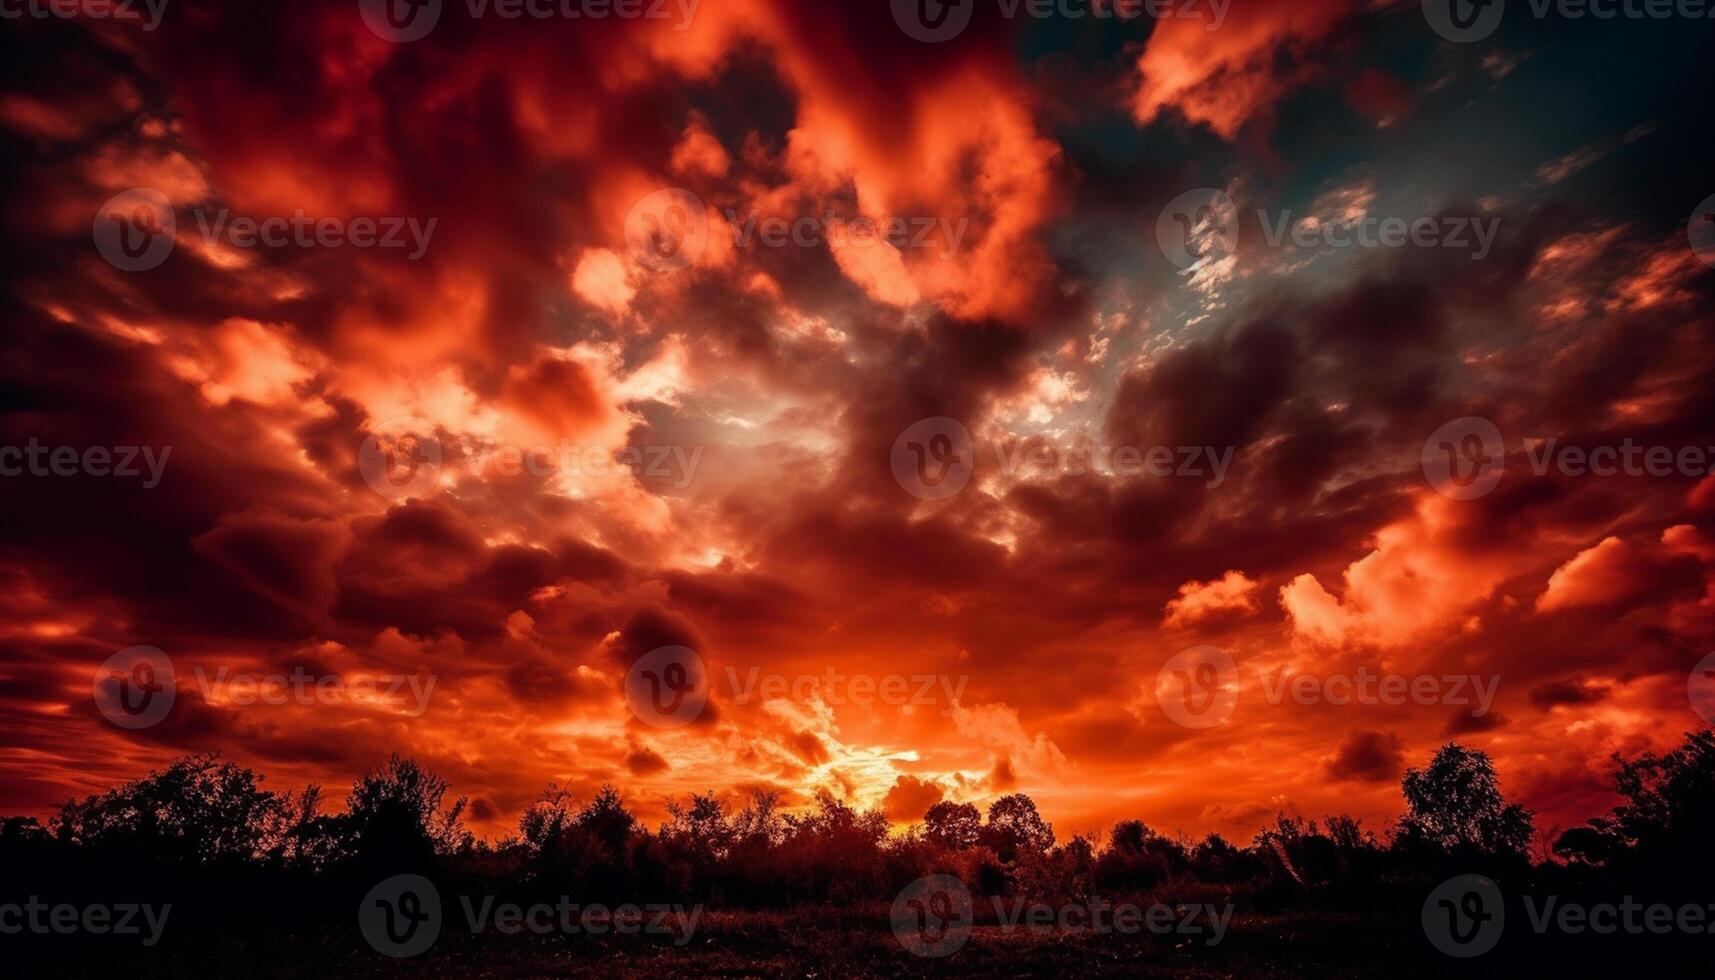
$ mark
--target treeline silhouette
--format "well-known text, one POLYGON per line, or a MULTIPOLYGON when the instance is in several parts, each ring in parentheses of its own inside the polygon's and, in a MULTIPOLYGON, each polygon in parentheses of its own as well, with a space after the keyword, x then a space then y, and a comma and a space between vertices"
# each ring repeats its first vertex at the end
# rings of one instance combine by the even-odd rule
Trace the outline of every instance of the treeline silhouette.
MULTIPOLYGON (((895 833, 881 812, 859 811, 825 793, 803 812, 785 812, 778 794, 754 789, 732 806, 713 793, 692 795, 652 832, 633 815, 611 785, 584 802, 553 785, 523 814, 515 834, 493 842, 476 839, 464 825, 465 800, 449 798, 449 784, 410 759, 394 757, 356 781, 339 812, 328 811, 320 788, 276 794, 255 772, 211 754, 191 756, 105 793, 68 802, 47 823, 18 816, 0 822, 1 901, 174 903, 161 946, 260 935, 321 937, 314 941, 367 956, 352 926, 359 899, 383 877, 423 873, 449 895, 495 895, 503 901, 657 902, 702 903, 713 909, 850 908, 886 906, 906 883, 928 874, 956 874, 977 896, 1014 895, 1047 902, 1146 895, 1161 901, 1231 901, 1245 914, 1305 908, 1399 912, 1399 949, 1435 957, 1422 942, 1415 911, 1429 887, 1455 874, 1485 874, 1510 891, 1550 891, 1561 896, 1639 896, 1652 902, 1710 902, 1715 808, 1715 734, 1704 730, 1663 756, 1613 757, 1619 806, 1549 841, 1536 841, 1530 812, 1504 799, 1489 756, 1450 742, 1401 781, 1406 812, 1380 835, 1344 814, 1318 822, 1282 815, 1243 844, 1212 833, 1196 841, 1163 835, 1140 820, 1121 821, 1102 840, 1076 835, 1061 839, 1025 793, 1001 796, 983 812, 970 803, 936 802, 918 823, 895 833)), ((5 939, 81 955, 104 944, 138 957, 134 940, 25 935, 5 939)))

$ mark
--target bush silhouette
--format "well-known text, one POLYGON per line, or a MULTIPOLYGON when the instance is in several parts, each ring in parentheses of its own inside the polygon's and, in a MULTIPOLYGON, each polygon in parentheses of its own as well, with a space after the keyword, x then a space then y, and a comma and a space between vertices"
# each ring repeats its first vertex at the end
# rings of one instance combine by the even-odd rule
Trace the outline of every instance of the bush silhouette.
POLYGON ((920 824, 897 830, 883 817, 822 792, 809 807, 788 813, 778 793, 756 789, 737 799, 702 792, 669 807, 669 818, 652 832, 636 819, 618 787, 606 786, 581 805, 569 791, 552 785, 521 815, 517 834, 491 843, 473 838, 446 781, 412 760, 394 757, 354 782, 342 813, 323 814, 318 787, 282 794, 263 789, 261 776, 211 755, 193 755, 104 793, 68 802, 47 826, 22 816, 0 820, 0 859, 9 872, 2 899, 43 893, 63 900, 130 892, 171 896, 181 928, 193 936, 345 928, 359 896, 386 876, 410 870, 469 892, 536 899, 575 895, 579 901, 705 903, 731 909, 856 908, 889 903, 905 884, 930 874, 956 874, 974 894, 1074 903, 1101 897, 1241 901, 1254 909, 1337 906, 1372 914, 1378 906, 1412 911, 1427 889, 1454 874, 1487 873, 1506 881, 1586 894, 1700 894, 1710 816, 1715 813, 1715 734, 1703 731, 1669 753, 1616 760, 1615 782, 1624 800, 1610 813, 1559 836, 1553 850, 1569 864, 1529 867, 1523 856, 1532 838, 1529 812, 1504 800, 1488 756, 1450 743, 1401 781, 1406 810, 1391 834, 1372 833, 1344 814, 1317 821, 1283 813, 1242 847, 1214 833, 1195 843, 1163 835, 1140 820, 1122 820, 1102 839, 1076 835, 1061 843, 1027 794, 997 798, 982 821, 974 805, 944 801, 929 807, 920 824))

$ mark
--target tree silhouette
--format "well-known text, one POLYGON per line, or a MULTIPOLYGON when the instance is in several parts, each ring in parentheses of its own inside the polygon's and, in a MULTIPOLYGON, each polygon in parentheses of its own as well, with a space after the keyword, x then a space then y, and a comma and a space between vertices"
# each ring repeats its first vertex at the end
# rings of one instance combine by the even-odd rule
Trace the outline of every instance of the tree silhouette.
POLYGON ((672 801, 666 805, 671 819, 659 830, 662 839, 680 844, 695 854, 718 860, 727 856, 735 838, 735 831, 725 812, 725 807, 713 793, 693 794, 689 808, 672 801))
POLYGON ((353 843, 359 855, 370 862, 401 867, 423 866, 437 853, 450 853, 469 847, 473 836, 464 829, 460 820, 467 801, 461 797, 443 812, 442 803, 450 784, 416 762, 393 755, 383 767, 368 772, 356 782, 347 800, 353 843))
POLYGON ((1051 826, 1042 819, 1033 800, 1025 794, 1010 794, 999 798, 990 806, 987 823, 980 836, 981 842, 995 851, 1003 862, 1014 862, 1022 856, 1043 853, 1055 843, 1055 836, 1051 826))
POLYGON ((78 844, 119 846, 163 856, 205 862, 250 860, 277 850, 284 841, 291 811, 291 801, 259 788, 257 774, 229 762, 223 763, 212 753, 181 758, 162 770, 102 794, 63 804, 55 829, 60 839, 78 844))
POLYGON ((737 814, 733 821, 736 844, 741 847, 774 846, 785 836, 785 825, 780 810, 780 793, 772 790, 752 789, 750 803, 737 814))
POLYGON ((957 850, 975 846, 978 842, 982 827, 981 813, 974 805, 967 803, 959 804, 943 800, 931 806, 924 815, 924 834, 926 839, 940 847, 957 850))
POLYGON ((1164 881, 1189 866, 1185 849, 1177 842, 1161 836, 1140 820, 1125 820, 1116 825, 1109 836, 1109 845, 1096 864, 1096 877, 1107 888, 1136 888, 1149 887, 1164 881))
POLYGON ((1708 829, 1715 821, 1715 732, 1707 730, 1689 735, 1683 744, 1662 756, 1646 753, 1629 761, 1616 754, 1615 788, 1624 799, 1609 816, 1593 818, 1586 826, 1569 829, 1555 842, 1555 853, 1592 864, 1603 864, 1621 857, 1650 861, 1662 860, 1699 865, 1715 859, 1715 846, 1710 843, 1708 829))
POLYGON ((617 789, 611 785, 604 785, 590 805, 579 814, 578 826, 615 856, 621 855, 637 825, 635 817, 627 811, 617 789))
POLYGON ((526 809, 520 820, 520 833, 526 845, 537 851, 557 846, 566 831, 575 824, 577 817, 571 792, 551 783, 541 797, 526 809))
POLYGON ((1613 810, 1615 830, 1629 845, 1649 847, 1671 847, 1679 844, 1707 842, 1710 827, 1715 825, 1715 732, 1707 730, 1689 735, 1685 743, 1662 757, 1646 753, 1630 763, 1617 756, 1616 788, 1627 800, 1613 810))
POLYGON ((1400 833, 1411 842, 1428 842, 1446 851, 1473 848, 1484 853, 1525 855, 1533 832, 1530 812, 1519 805, 1505 803, 1491 759, 1482 751, 1470 750, 1451 742, 1438 751, 1426 769, 1408 769, 1401 784, 1409 810, 1400 822, 1400 833))
POLYGON ((516 837, 477 842, 460 824, 462 801, 450 803, 448 782, 411 760, 393 757, 355 782, 343 812, 323 816, 315 786, 296 796, 268 793, 253 772, 208 756, 193 756, 106 793, 67 803, 49 833, 28 818, 0 819, 0 863, 9 873, 0 894, 104 894, 142 889, 175 902, 174 921, 193 936, 271 931, 303 937, 348 921, 353 900, 383 878, 408 871, 505 900, 551 901, 563 895, 606 904, 671 900, 733 910, 816 906, 819 914, 845 922, 851 908, 885 904, 910 883, 931 874, 955 874, 974 895, 1020 897, 1051 904, 1102 898, 1170 902, 1222 894, 1246 909, 1340 909, 1360 914, 1422 902, 1421 887, 1475 870, 1530 887, 1605 897, 1644 893, 1697 900, 1710 853, 1706 830, 1715 811, 1715 733, 1704 732, 1665 755, 1620 760, 1615 778, 1623 799, 1613 813, 1560 836, 1554 851, 1574 863, 1531 867, 1520 856, 1531 838, 1529 813, 1503 800, 1489 757, 1450 743, 1401 781, 1408 809, 1387 849, 1348 815, 1317 822, 1283 813, 1244 847, 1212 834, 1192 847, 1135 819, 1118 822, 1102 843, 1079 834, 1060 844, 1029 796, 1017 792, 994 800, 984 821, 973 804, 944 801, 929 807, 920 826, 900 832, 878 811, 862 811, 825 791, 808 807, 785 812, 778 792, 754 788, 742 809, 730 814, 727 797, 702 792, 668 805, 668 818, 651 833, 627 808, 619 788, 605 786, 581 808, 568 790, 553 785, 522 814, 516 837))
POLYGON ((1244 879, 1260 872, 1262 865, 1251 851, 1238 848, 1218 833, 1212 833, 1190 850, 1189 859, 1193 871, 1200 878, 1207 881, 1226 882, 1244 879))

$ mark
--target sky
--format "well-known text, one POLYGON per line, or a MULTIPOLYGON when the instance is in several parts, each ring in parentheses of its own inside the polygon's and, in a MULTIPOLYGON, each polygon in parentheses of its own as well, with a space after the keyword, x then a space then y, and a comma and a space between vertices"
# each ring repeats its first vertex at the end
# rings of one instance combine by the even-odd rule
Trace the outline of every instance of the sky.
POLYGON ((0 349, 0 811, 41 815, 187 753, 217 750, 285 789, 344 786, 394 752, 421 760, 469 798, 471 827, 496 840, 551 782, 587 799, 609 782, 649 821, 692 792, 776 789, 795 807, 823 792, 909 823, 931 804, 1028 793, 1063 836, 1135 817, 1168 834, 1249 836, 1277 815, 1354 814, 1379 831, 1400 814, 1399 776, 1452 738, 1492 755, 1509 798, 1536 810, 1538 829, 1571 827, 1611 806, 1611 755, 1664 750, 1715 715, 1715 327, 1710 318, 1715 178, 1707 20, 1572 19, 1515 2, 1492 34, 1451 41, 1418 2, 1176 3, 1161 20, 967 0, 925 41, 927 5, 747 0, 531 7, 451 0, 421 10, 348 0, 218 5, 173 0, 126 17, 7 15, 0 126, 6 144, 0 349))

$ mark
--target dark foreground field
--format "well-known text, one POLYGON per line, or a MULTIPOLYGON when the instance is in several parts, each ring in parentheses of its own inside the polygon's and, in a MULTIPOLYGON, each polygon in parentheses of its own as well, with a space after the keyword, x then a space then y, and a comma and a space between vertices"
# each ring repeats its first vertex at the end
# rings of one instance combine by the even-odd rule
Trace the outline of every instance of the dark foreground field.
POLYGON ((596 976, 618 978, 712 977, 1121 976, 1164 977, 1257 977, 1435 975, 1434 951, 1386 939, 1384 930, 1355 917, 1311 920, 1296 916, 1239 917, 1221 945, 1208 946, 1202 940, 1072 932, 1043 934, 978 925, 965 947, 947 958, 919 958, 899 946, 881 909, 878 914, 831 921, 823 914, 709 913, 699 934, 682 948, 665 939, 615 939, 478 936, 444 937, 435 949, 417 958, 394 960, 376 954, 348 936, 305 937, 298 940, 209 941, 202 949, 109 956, 39 964, 39 975, 98 976, 119 968, 134 976, 180 976, 323 977, 328 976, 533 977, 596 976))
MULTIPOLYGON (((1574 976, 1614 975, 1641 952, 1609 942, 1585 946, 1510 940, 1478 960, 1449 959, 1427 944, 1416 922, 1389 915, 1325 912, 1236 915, 1223 941, 1213 946, 1198 938, 1024 930, 979 923, 962 949, 946 958, 917 957, 903 949, 890 928, 885 907, 857 910, 802 909, 791 912, 708 912, 694 938, 682 947, 665 938, 590 938, 447 934, 423 956, 393 960, 371 951, 352 932, 293 937, 213 938, 192 948, 92 955, 68 950, 66 959, 34 961, 19 976, 109 976, 330 977, 575 977, 644 978, 1079 977, 1285 978, 1313 977, 1574 976)), ((1668 975, 1692 975, 1693 960, 1707 965, 1707 943, 1701 953, 1652 946, 1646 957, 1668 975)))

